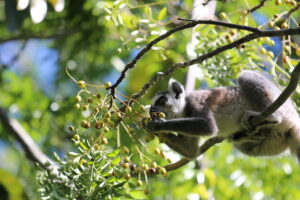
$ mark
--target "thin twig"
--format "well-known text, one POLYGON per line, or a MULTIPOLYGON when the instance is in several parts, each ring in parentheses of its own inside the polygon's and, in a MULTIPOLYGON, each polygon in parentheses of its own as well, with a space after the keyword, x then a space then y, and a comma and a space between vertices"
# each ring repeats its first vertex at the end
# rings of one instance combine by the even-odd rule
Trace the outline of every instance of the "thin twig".
POLYGON ((300 7, 300 3, 296 3, 298 4, 293 8, 290 10, 289 11, 286 16, 286 18, 289 18, 292 14, 293 12, 297 11, 300 7))
POLYGON ((249 14, 250 13, 251 13, 264 6, 264 5, 267 0, 261 0, 259 4, 255 6, 254 7, 247 10, 249 14))
POLYGON ((197 24, 195 25, 200 24, 215 25, 224 27, 236 29, 241 30, 245 30, 251 32, 259 32, 261 31, 257 28, 252 27, 243 25, 234 24, 222 21, 208 20, 195 20, 182 18, 178 18, 178 20, 192 22, 196 22, 197 24))

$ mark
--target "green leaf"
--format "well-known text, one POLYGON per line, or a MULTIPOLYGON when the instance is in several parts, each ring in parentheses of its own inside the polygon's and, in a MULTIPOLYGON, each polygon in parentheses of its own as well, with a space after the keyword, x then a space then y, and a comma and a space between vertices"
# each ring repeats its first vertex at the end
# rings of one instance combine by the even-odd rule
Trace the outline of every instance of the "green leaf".
POLYGON ((107 157, 111 158, 115 157, 119 154, 120 150, 121 149, 117 149, 112 152, 108 154, 107 153, 107 157))
POLYGON ((158 17, 158 21, 160 21, 166 16, 167 12, 167 8, 165 7, 162 9, 161 10, 159 13, 158 17))
POLYGON ((114 166, 120 163, 121 159, 121 157, 118 157, 112 161, 111 164, 114 166))

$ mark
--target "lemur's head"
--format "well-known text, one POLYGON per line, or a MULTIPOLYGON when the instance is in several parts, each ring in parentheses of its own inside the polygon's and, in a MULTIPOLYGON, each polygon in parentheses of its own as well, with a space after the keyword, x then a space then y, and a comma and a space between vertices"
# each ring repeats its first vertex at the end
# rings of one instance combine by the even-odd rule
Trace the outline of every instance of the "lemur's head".
POLYGON ((185 93, 183 85, 176 81, 176 80, 172 78, 169 80, 168 87, 168 91, 160 92, 156 94, 156 95, 153 99, 152 104, 150 109, 150 113, 157 112, 163 112, 166 116, 167 119, 181 117, 183 113, 183 110, 185 106, 185 93))

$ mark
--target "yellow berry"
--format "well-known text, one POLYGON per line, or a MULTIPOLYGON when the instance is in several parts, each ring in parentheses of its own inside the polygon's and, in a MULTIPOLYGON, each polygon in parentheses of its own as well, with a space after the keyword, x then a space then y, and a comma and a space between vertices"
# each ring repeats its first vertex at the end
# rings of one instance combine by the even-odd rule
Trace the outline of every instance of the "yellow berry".
POLYGON ((273 21, 269 21, 267 25, 269 26, 267 27, 271 27, 270 28, 274 26, 275 24, 273 21))
POLYGON ((96 121, 98 122, 95 122, 94 126, 96 129, 100 129, 103 128, 104 124, 104 123, 100 121, 96 121))
POLYGON ((149 168, 147 164, 142 164, 142 169, 145 171, 147 171, 149 168))
POLYGON ((81 96, 77 95, 75 98, 76 102, 81 102, 81 96))
POLYGON ((273 58, 274 57, 274 53, 272 51, 268 51, 267 54, 270 58, 273 58))
POLYGON ((87 111, 89 107, 88 105, 83 105, 82 108, 83 111, 87 111))
POLYGON ((275 44, 274 40, 269 40, 268 43, 269 46, 274 46, 275 44))
POLYGON ((300 47, 296 48, 295 52, 298 57, 300 57, 300 48, 298 48, 300 47))
POLYGON ((287 63, 289 59, 289 57, 285 55, 282 57, 282 62, 285 63, 287 63))
POLYGON ((155 150, 155 154, 160 154, 160 152, 161 152, 159 148, 155 148, 154 152, 155 150))
POLYGON ((111 82, 107 82, 105 83, 104 84, 105 89, 106 88, 111 87, 111 82))
POLYGON ((75 108, 79 110, 81 106, 80 105, 78 102, 76 105, 75 103, 75 108))
POLYGON ((280 27, 276 26, 275 25, 274 30, 280 30, 280 27))
POLYGON ((159 112, 158 117, 164 119, 165 119, 166 115, 162 112, 159 112))
POLYGON ((276 0, 275 3, 277 5, 279 5, 283 2, 280 0, 276 0))
POLYGON ((86 85, 85 81, 81 80, 77 82, 78 86, 81 88, 85 88, 86 86, 86 85))
POLYGON ((297 6, 297 2, 293 0, 289 3, 293 6, 297 6))
POLYGON ((90 128, 90 123, 88 121, 84 120, 83 120, 81 124, 82 127, 86 128, 90 128))
POLYGON ((281 28, 285 29, 288 28, 288 24, 285 22, 281 24, 281 28))
POLYGON ((140 180, 137 181, 137 186, 139 186, 139 187, 143 185, 143 182, 140 180))
POLYGON ((128 172, 127 175, 126 173, 124 177, 127 181, 128 180, 132 177, 131 176, 128 172))
POLYGON ((77 134, 76 133, 73 137, 73 138, 75 141, 79 141, 80 140, 80 136, 77 134))
POLYGON ((227 17, 226 13, 225 12, 221 12, 219 15, 220 19, 226 19, 227 17))
POLYGON ((128 163, 124 163, 123 162, 122 167, 128 169, 130 166, 130 164, 128 163))
POLYGON ((130 162, 130 157, 126 156, 124 157, 124 161, 129 162, 130 162))
POLYGON ((125 111, 128 112, 132 112, 132 108, 130 106, 126 106, 125 111))
POLYGON ((108 141, 106 137, 104 137, 101 139, 101 143, 104 144, 108 144, 108 141))
POLYGON ((250 12, 247 10, 243 10, 242 13, 242 15, 246 15, 250 12))
POLYGON ((161 167, 159 169, 159 173, 165 176, 166 174, 167 176, 167 170, 165 168, 161 167))
POLYGON ((140 107, 140 110, 145 111, 146 109, 144 105, 140 105, 139 109, 140 107))
POLYGON ((227 42, 232 43, 233 41, 233 40, 230 34, 226 34, 225 39, 226 37, 227 42))
POLYGON ((157 163, 153 161, 151 163, 151 167, 156 168, 157 167, 157 163))

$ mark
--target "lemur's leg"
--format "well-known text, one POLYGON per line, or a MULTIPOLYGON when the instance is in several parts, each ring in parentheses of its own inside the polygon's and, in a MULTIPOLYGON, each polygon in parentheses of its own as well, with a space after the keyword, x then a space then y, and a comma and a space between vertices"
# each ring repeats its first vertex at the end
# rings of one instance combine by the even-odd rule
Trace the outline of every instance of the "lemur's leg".
POLYGON ((198 156, 199 152, 199 138, 195 137, 190 137, 179 134, 177 135, 171 133, 167 133, 166 135, 165 133, 163 139, 164 137, 163 143, 167 144, 169 147, 182 155, 190 159, 196 158, 198 156))
MULTIPOLYGON (((242 122, 246 130, 253 129, 251 122, 251 118, 257 115, 261 112, 265 110, 280 94, 280 90, 269 80, 260 74, 256 72, 250 71, 244 71, 238 79, 238 84, 242 94, 247 100, 249 102, 253 109, 245 112, 242 118, 242 122)), ((268 116, 265 120, 260 126, 271 126, 278 123, 282 122, 282 116, 280 112, 276 110, 272 115, 268 116)))

